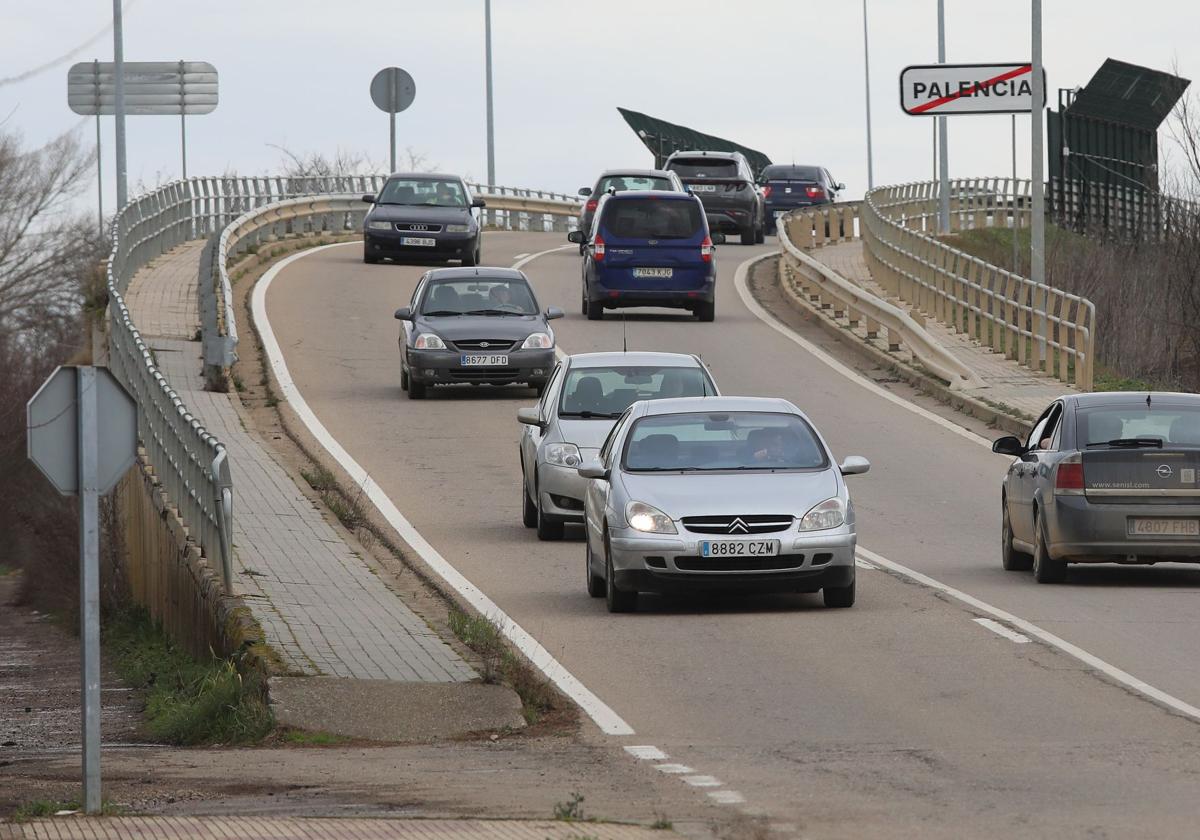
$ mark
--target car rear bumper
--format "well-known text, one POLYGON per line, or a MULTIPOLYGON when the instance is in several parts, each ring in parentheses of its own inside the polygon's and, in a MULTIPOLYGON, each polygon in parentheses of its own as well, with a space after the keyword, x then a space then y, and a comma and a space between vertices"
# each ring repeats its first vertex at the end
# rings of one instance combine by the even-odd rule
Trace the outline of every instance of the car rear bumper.
POLYGON ((725 232, 736 232, 751 226, 757 225, 758 221, 753 207, 741 208, 710 208, 705 206, 705 214, 710 230, 725 232))
POLYGON ((445 232, 421 233, 366 230, 364 234, 364 248, 366 253, 372 256, 387 257, 387 256, 426 257, 432 259, 463 258, 472 254, 477 248, 479 233, 449 233, 445 232), (434 246, 416 246, 403 244, 404 237, 411 238, 424 238, 436 240, 434 246))
POLYGON ((509 364, 505 366, 465 367, 461 365, 461 353, 457 351, 410 350, 408 354, 409 377, 419 384, 451 384, 484 383, 495 384, 528 383, 535 386, 545 382, 554 368, 555 356, 553 349, 539 350, 514 350, 507 353, 509 364))
POLYGON ((1200 519, 1200 505, 1158 504, 1094 504, 1084 496, 1065 496, 1059 495, 1047 507, 1047 549, 1052 558, 1079 562, 1200 562, 1200 537, 1146 536, 1129 534, 1129 521, 1133 518, 1164 519, 1200 519))
POLYGON ((614 280, 597 275, 588 285, 589 301, 602 303, 607 307, 656 306, 674 308, 692 308, 701 303, 712 303, 715 299, 715 270, 694 288, 688 289, 653 289, 612 287, 604 283, 604 279, 614 280))

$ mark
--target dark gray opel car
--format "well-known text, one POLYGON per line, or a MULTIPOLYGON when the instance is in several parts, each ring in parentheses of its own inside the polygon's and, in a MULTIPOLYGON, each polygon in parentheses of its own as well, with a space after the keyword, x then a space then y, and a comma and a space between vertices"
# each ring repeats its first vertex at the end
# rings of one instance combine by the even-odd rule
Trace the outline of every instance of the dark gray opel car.
POLYGON ((411 399, 425 398, 427 386, 448 384, 497 385, 524 383, 534 388, 540 397, 555 366, 555 336, 547 322, 563 316, 563 310, 552 306, 542 311, 524 273, 510 268, 447 268, 428 271, 418 283, 409 306, 397 309, 394 317, 402 322, 399 344, 401 360, 401 387, 411 399))
POLYGON ((1069 563, 1110 563, 1151 564, 1159 562, 1200 562, 1200 394, 1143 393, 1095 393, 1064 396, 1045 410, 1025 443, 1010 435, 994 442, 992 451, 1015 457, 1004 480, 1002 492, 1002 559, 1005 570, 1032 570, 1039 583, 1062 582, 1069 563))
POLYGON ((473 197, 464 181, 456 175, 420 173, 416 174, 396 174, 389 177, 378 195, 364 195, 363 200, 374 205, 364 220, 364 263, 376 263, 386 257, 397 259, 436 260, 459 259, 466 266, 478 265, 481 258, 481 229, 471 210, 486 206, 482 199, 473 197))

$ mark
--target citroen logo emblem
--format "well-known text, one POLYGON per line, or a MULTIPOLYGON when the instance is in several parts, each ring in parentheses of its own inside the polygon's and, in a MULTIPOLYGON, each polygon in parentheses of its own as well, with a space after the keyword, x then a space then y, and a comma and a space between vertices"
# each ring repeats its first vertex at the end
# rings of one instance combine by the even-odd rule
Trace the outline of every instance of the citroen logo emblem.
POLYGON ((1167 464, 1163 464, 1157 468, 1156 472, 1159 477, 1165 480, 1171 478, 1173 474, 1173 470, 1171 466, 1167 464))
POLYGON ((486 341, 482 341, 478 344, 480 348, 488 348, 490 345, 490 343, 486 341))
POLYGON ((728 532, 732 534, 735 533, 749 533, 749 527, 739 516, 732 521, 728 527, 728 532))

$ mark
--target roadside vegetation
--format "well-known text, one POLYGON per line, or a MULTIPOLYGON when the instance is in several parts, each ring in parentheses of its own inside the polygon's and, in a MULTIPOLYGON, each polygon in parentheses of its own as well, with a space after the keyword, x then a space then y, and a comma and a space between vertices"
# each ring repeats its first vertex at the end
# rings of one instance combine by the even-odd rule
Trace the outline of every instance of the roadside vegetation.
MULTIPOLYGON (((61 801, 40 799, 28 802, 17 807, 9 816, 9 820, 13 823, 25 823, 35 819, 51 817, 61 812, 76 812, 82 807, 78 801, 61 801)), ((120 808, 109 800, 103 799, 101 803, 101 815, 106 816, 115 816, 121 813, 120 808)))
POLYGON ((504 683, 510 686, 521 698, 523 717, 528 725, 534 725, 555 708, 556 694, 545 678, 509 646, 499 626, 487 617, 468 613, 451 606, 448 616, 449 626, 456 636, 480 658, 483 680, 487 683, 504 683))

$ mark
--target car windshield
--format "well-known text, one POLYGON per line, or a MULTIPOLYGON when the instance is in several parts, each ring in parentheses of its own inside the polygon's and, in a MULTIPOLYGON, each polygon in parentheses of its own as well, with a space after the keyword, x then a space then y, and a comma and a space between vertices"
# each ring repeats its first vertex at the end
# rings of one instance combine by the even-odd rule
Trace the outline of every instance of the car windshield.
POLYGON ((377 204, 452 207, 463 208, 468 204, 463 186, 458 180, 449 180, 422 178, 394 178, 387 181, 377 199, 377 204))
POLYGON ((825 469, 830 465, 824 448, 809 425, 802 418, 791 414, 760 412, 709 412, 648 416, 636 421, 626 441, 623 466, 626 470, 639 471, 799 470, 825 469))
POLYGON ((1081 408, 1076 412, 1078 436, 1086 447, 1104 446, 1112 441, 1127 441, 1139 439, 1150 439, 1161 441, 1163 445, 1200 447, 1200 405, 1192 406, 1146 404, 1143 399, 1127 406, 1110 405, 1081 408))
POLYGON ((816 167, 802 166, 787 166, 783 167, 769 167, 763 171, 763 181, 785 181, 790 180, 813 181, 819 181, 820 177, 816 167))
POLYGON ((631 175, 617 175, 601 178, 594 193, 598 195, 606 192, 611 188, 617 192, 632 190, 654 190, 673 191, 672 183, 668 178, 631 175))
POLYGON ((697 157, 699 158, 682 158, 671 161, 668 167, 683 178, 738 178, 738 166, 735 160, 720 158, 697 157))
POLYGON ((605 206, 601 227, 612 237, 632 239, 683 239, 695 237, 701 230, 703 223, 701 208, 695 200, 667 200, 652 198, 630 198, 619 200, 609 200, 605 206))
POLYGON ((559 405, 559 417, 614 418, 618 416, 635 401, 712 395, 716 392, 700 367, 617 366, 609 368, 590 367, 572 369, 567 375, 559 405))
POLYGON ((473 277, 461 279, 434 281, 424 294, 420 309, 421 315, 448 316, 469 314, 526 315, 538 314, 537 305, 526 282, 519 280, 495 279, 483 277, 473 277))

